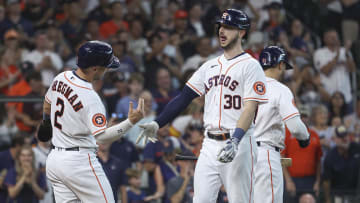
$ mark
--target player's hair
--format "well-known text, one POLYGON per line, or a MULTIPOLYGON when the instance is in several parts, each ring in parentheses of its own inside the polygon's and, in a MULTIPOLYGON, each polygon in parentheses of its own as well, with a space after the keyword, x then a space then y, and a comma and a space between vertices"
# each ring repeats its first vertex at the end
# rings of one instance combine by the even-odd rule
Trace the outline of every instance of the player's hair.
POLYGON ((145 80, 143 76, 139 73, 133 73, 128 80, 128 84, 130 84, 135 81, 140 82, 138 83, 144 84, 145 80))

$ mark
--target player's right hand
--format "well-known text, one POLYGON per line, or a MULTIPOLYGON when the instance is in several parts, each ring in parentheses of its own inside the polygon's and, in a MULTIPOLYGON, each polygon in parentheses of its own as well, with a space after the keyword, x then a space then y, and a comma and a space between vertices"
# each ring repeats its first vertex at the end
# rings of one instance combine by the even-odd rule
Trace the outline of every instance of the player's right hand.
POLYGON ((133 109, 133 103, 131 102, 129 103, 129 107, 128 118, 133 125, 135 124, 144 117, 145 114, 144 109, 144 100, 143 98, 139 98, 138 103, 138 105, 136 109, 133 109))
POLYGON ((157 137, 156 139, 158 128, 159 130, 159 125, 154 121, 151 122, 139 125, 139 127, 143 129, 136 141, 136 145, 137 144, 144 138, 143 142, 144 144, 145 145, 149 139, 153 143, 157 141, 157 137))

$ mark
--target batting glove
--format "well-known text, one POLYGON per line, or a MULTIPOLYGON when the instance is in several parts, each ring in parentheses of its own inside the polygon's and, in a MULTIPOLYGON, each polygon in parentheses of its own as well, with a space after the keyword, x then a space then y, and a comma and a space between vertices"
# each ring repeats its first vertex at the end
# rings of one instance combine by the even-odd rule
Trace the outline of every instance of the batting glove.
POLYGON ((137 144, 144 138, 143 143, 145 146, 148 141, 148 140, 154 143, 155 142, 157 141, 157 137, 156 139, 158 128, 159 130, 159 125, 154 121, 151 122, 143 124, 140 124, 139 127, 143 129, 140 134, 136 141, 136 145, 137 144))
POLYGON ((227 142, 225 147, 221 149, 217 157, 218 157, 218 161, 222 162, 223 163, 227 163, 231 162, 234 158, 237 152, 239 143, 243 136, 244 136, 245 132, 244 130, 240 128, 236 128, 236 129, 231 139, 228 141, 227 142))

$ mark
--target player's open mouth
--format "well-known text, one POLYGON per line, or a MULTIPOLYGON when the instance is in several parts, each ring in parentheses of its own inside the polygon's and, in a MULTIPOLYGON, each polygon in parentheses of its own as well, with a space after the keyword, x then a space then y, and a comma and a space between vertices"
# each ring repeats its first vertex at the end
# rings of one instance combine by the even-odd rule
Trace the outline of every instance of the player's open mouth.
POLYGON ((220 36, 220 41, 224 42, 224 40, 225 42, 227 38, 224 36, 220 36))

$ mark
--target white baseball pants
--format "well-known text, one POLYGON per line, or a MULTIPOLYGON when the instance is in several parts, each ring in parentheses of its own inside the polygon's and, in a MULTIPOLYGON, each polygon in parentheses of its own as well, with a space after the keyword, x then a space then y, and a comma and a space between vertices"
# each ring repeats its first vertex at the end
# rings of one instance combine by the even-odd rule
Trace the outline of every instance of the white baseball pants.
POLYGON ((281 163, 281 157, 279 152, 275 151, 274 147, 261 143, 261 146, 257 147, 258 154, 257 158, 257 162, 255 166, 255 188, 254 192, 255 194, 254 199, 254 203, 283 203, 283 189, 284 185, 283 180, 283 175, 281 163))
POLYGON ((248 132, 242 139, 238 147, 238 151, 233 161, 229 163, 222 163, 217 160, 217 156, 220 150, 226 145, 226 141, 219 141, 206 137, 204 140, 200 155, 196 165, 194 177, 194 194, 193 203, 215 203, 218 196, 218 193, 221 186, 223 184, 226 190, 228 198, 230 203, 252 203, 254 195, 254 168, 256 161, 257 147, 254 139, 248 132))
POLYGON ((115 203, 113 193, 109 182, 105 174, 101 165, 97 159, 94 150, 80 149, 80 151, 58 151, 54 148, 48 156, 46 167, 47 178, 50 180, 53 186, 54 190, 55 199, 57 203, 72 203, 76 202, 93 203, 115 203))

